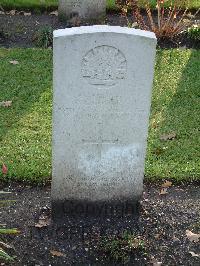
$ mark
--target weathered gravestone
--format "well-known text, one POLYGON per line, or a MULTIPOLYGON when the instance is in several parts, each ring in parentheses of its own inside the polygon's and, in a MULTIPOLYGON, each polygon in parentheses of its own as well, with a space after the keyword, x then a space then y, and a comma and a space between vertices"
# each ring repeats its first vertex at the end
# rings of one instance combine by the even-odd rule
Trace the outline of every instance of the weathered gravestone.
POLYGON ((97 0, 99 1, 91 0, 59 0, 59 6, 58 10, 60 18, 65 18, 69 20, 75 17, 77 17, 82 21, 90 21, 88 22, 101 21, 105 18, 106 10, 106 0, 97 0))
POLYGON ((141 196, 143 188, 144 165, 149 114, 150 110, 151 94, 156 46, 156 39, 154 33, 127 28, 107 26, 91 26, 54 31, 54 96, 53 127, 53 172, 52 195, 52 209, 54 218, 65 215, 84 214, 106 215, 111 212, 120 211, 122 214, 135 204, 141 196))

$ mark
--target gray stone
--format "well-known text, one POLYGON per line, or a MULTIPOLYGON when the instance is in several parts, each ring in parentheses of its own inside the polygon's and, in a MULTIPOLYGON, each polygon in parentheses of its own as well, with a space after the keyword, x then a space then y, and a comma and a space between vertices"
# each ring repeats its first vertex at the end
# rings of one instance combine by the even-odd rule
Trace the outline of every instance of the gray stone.
POLYGON ((154 33, 133 29, 114 26, 88 26, 54 31, 54 85, 53 120, 53 171, 52 192, 53 214, 55 218, 59 215, 83 212, 99 212, 99 206, 104 206, 104 214, 109 212, 113 204, 131 204, 138 201, 143 191, 144 166, 150 107, 156 45, 156 38, 154 33))
POLYGON ((58 12, 60 17, 63 17, 69 19, 67 20, 72 20, 72 22, 76 23, 77 19, 81 21, 93 21, 91 22, 97 21, 101 21, 105 18, 106 12, 106 0, 95 1, 93 0, 59 0, 59 5, 58 12))

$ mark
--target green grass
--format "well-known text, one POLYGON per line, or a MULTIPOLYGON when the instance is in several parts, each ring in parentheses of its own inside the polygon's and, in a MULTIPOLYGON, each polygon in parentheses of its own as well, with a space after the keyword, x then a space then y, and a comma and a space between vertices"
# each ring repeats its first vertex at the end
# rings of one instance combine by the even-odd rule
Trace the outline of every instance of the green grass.
POLYGON ((199 102, 200 92, 199 90, 200 78, 199 74, 200 70, 200 50, 188 50, 182 51, 174 49, 175 50, 161 51, 158 52, 155 74, 150 126, 148 145, 148 154, 146 162, 146 175, 150 177, 172 177, 178 180, 185 179, 191 180, 200 178, 200 160, 199 162, 200 148, 199 144, 200 142, 199 128, 200 120, 200 107, 199 102), (171 132, 175 132, 178 137, 174 140, 164 142, 159 140, 160 135, 171 132))
POLYGON ((58 4, 58 0, 0 0, 0 4, 3 8, 8 9, 22 9, 20 10, 27 9, 41 9, 39 8, 46 9, 56 9, 58 4))
MULTIPOLYGON (((165 6, 167 7, 171 6, 172 1, 173 2, 177 4, 175 5, 185 8, 187 7, 191 9, 195 9, 200 7, 200 3, 199 0, 165 0, 165 6)), ((155 8, 157 4, 157 1, 155 0, 149 0, 149 1, 151 5, 151 7, 155 8)), ((146 0, 138 0, 140 6, 143 7, 144 7, 146 2, 148 1, 146 0)))
MULTIPOLYGON (((0 4, 3 8, 10 9, 15 9, 13 8, 20 9, 35 9, 37 10, 42 8, 43 9, 56 9, 58 4, 58 0, 0 0, 0 4)), ((199 8, 200 6, 200 1, 198 0, 185 0, 186 4, 189 8, 199 8)), ((116 9, 115 0, 107 0, 107 7, 109 10, 116 9)), ((151 0, 151 4, 153 8, 154 7, 156 6, 156 2, 155 0, 151 0)), ((141 6, 144 6, 144 0, 139 0, 141 6)), ((185 7, 184 1, 180 1, 182 2, 182 6, 185 7)))
POLYGON ((12 107, 9 109, 0 108, 0 119, 1 123, 0 132, 0 161, 4 161, 9 166, 9 176, 16 176, 20 179, 33 179, 37 177, 44 179, 44 177, 50 175, 51 167, 51 118, 52 86, 52 56, 51 51, 35 49, 10 50, 0 49, 0 78, 1 82, 0 87, 0 100, 12 99, 13 103, 12 107), (8 62, 12 59, 19 60, 19 65, 12 65, 8 62))
MULTIPOLYGON (((0 107, 0 164, 5 163, 9 169, 7 177, 3 177, 0 172, 0 178, 42 182, 45 182, 51 174, 51 124, 52 102, 52 51, 48 49, 0 49, 0 101, 12 100, 14 104, 9 108, 0 107), (11 60, 19 60, 19 65, 13 65, 8 62, 11 60)), ((159 50, 157 54, 157 59, 154 84, 147 156, 146 161, 146 174, 150 179, 159 178, 173 178, 176 180, 194 180, 200 178, 200 170, 199 159, 200 149, 199 145, 200 141, 199 129, 200 119, 200 106, 198 102, 200 94, 199 90, 200 78, 200 51, 196 50, 181 50, 173 49, 171 50, 159 50), (178 137, 174 140, 164 142, 159 139, 160 135, 171 132, 175 131, 178 137)))

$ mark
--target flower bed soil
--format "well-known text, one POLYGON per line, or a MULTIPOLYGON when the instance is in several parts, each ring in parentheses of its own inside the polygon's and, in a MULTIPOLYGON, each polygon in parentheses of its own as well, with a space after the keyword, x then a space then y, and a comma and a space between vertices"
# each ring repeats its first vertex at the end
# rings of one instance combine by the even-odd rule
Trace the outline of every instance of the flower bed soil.
MULTIPOLYGON (((4 47, 8 48, 15 47, 19 47, 23 48, 33 47, 36 45, 33 40, 35 35, 37 31, 45 26, 51 27, 55 29, 70 27, 69 23, 59 21, 57 16, 53 15, 46 14, 38 15, 24 16, 23 12, 17 15, 0 15, 0 47, 4 47)), ((185 33, 183 33, 176 37, 172 40, 166 39, 160 40, 157 45, 162 48, 179 48, 179 47, 183 49, 188 48, 200 48, 200 43, 192 41, 187 37, 185 33)), ((126 19, 115 13, 107 14, 106 23, 110 25, 115 25, 126 26, 126 19)))
POLYGON ((67 218, 64 224, 56 224, 51 222, 50 187, 41 188, 18 185, 2 185, 1 190, 12 193, 0 194, 1 198, 6 201, 1 203, 1 216, 0 225, 9 228, 16 228, 20 230, 19 235, 5 235, 2 240, 13 248, 7 250, 11 255, 16 256, 15 260, 12 265, 35 265, 112 265, 122 265, 122 263, 114 261, 110 255, 99 248, 99 242, 102 238, 120 234, 126 230, 136 236, 141 238, 144 243, 144 249, 134 251, 129 253, 131 262, 126 265, 161 265, 155 263, 162 262, 162 265, 188 265, 195 266, 199 265, 200 257, 199 241, 193 242, 186 236, 186 229, 196 234, 200 234, 200 188, 198 185, 176 186, 173 185, 168 189, 166 194, 160 195, 161 184, 156 186, 154 185, 146 184, 140 208, 140 212, 138 217, 131 216, 114 219, 103 217, 103 219, 99 219, 88 217, 79 219, 67 218))

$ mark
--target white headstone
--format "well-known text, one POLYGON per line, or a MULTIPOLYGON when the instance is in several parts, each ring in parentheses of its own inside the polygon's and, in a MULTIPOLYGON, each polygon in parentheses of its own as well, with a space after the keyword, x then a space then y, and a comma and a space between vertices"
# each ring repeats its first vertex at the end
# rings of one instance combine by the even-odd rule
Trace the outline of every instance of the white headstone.
POLYGON ((59 12, 59 16, 64 17, 68 19, 72 19, 74 17, 78 17, 82 22, 82 20, 93 21, 99 21, 105 18, 106 10, 106 0, 97 0, 99 1, 91 0, 59 0, 59 6, 58 10, 59 12))
POLYGON ((65 213, 88 212, 98 211, 93 209, 103 203, 105 213, 107 208, 113 204, 136 203, 141 196, 143 188, 144 166, 150 107, 156 45, 156 36, 150 32, 116 26, 88 26, 54 31, 54 78, 53 145, 53 167, 52 204, 54 218, 65 213))

